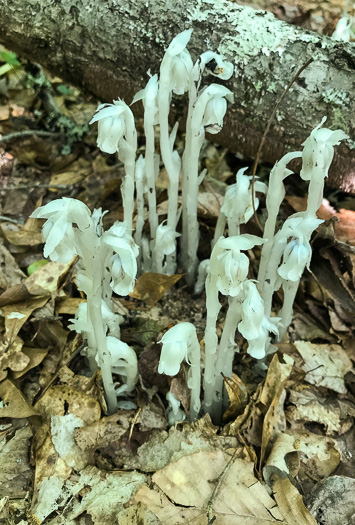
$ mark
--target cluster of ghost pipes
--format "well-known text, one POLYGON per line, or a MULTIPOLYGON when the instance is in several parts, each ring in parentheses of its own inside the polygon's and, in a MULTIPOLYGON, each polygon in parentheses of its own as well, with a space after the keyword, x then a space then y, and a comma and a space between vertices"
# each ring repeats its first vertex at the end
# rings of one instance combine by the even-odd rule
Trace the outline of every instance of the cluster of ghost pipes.
MULTIPOLYGON (((87 303, 80 306, 71 326, 87 340, 86 354, 92 372, 100 366, 109 412, 135 405, 127 399, 137 380, 137 358, 134 350, 120 340, 120 316, 112 312, 112 291, 123 296, 132 291, 138 270, 172 274, 176 269, 177 224, 179 220, 178 196, 179 178, 182 171, 182 232, 180 246, 180 262, 189 284, 201 291, 206 288, 207 321, 204 337, 205 349, 203 384, 203 410, 210 413, 215 421, 220 421, 223 405, 223 375, 231 378, 237 328, 248 343, 248 353, 259 360, 274 351, 270 333, 281 340, 291 320, 294 298, 303 272, 311 258, 310 236, 321 221, 315 216, 322 200, 324 181, 334 154, 333 146, 347 137, 344 132, 320 128, 326 118, 311 133, 304 143, 303 152, 287 153, 271 170, 269 187, 256 181, 255 190, 266 194, 267 219, 263 238, 240 233, 240 225, 247 222, 253 214, 251 182, 243 167, 237 174, 236 183, 228 188, 217 224, 210 259, 199 264, 197 256, 199 233, 197 214, 198 190, 205 173, 199 174, 199 156, 206 132, 217 133, 222 128, 228 100, 233 101, 233 93, 221 84, 211 84, 199 89, 204 70, 221 79, 229 79, 233 73, 233 65, 211 51, 202 54, 194 65, 186 46, 193 32, 187 29, 173 39, 162 60, 159 76, 151 76, 147 86, 134 97, 133 102, 142 100, 144 105, 145 156, 136 159, 137 137, 133 115, 129 107, 121 100, 99 106, 91 123, 98 121, 98 148, 107 153, 117 153, 125 168, 125 177, 122 186, 124 223, 116 222, 107 232, 103 230, 101 209, 92 213, 82 202, 64 197, 35 210, 31 217, 46 219, 42 232, 45 243, 44 255, 54 261, 66 262, 79 255, 77 286, 87 296, 87 303), (279 231, 275 232, 277 215, 285 193, 283 180, 292 172, 285 166, 296 157, 302 157, 301 177, 309 182, 307 210, 288 217, 279 231), (174 147, 178 124, 169 132, 168 119, 172 94, 183 95, 187 90, 189 98, 184 154, 181 159, 174 147), (160 160, 155 150, 155 127, 160 124, 160 154, 169 178, 167 225, 158 221, 155 186, 160 160), (262 245, 258 282, 247 279, 250 260, 243 252, 257 245, 262 245), (229 305, 221 340, 217 338, 216 326, 220 308, 219 293, 228 296, 229 305), (277 317, 271 317, 272 295, 282 285, 284 292, 284 303, 277 317), (150 232, 149 240, 143 233, 147 203, 150 232), (136 226, 133 240, 132 235, 135 194, 136 198, 136 226), (118 389, 114 383, 112 374, 118 374, 123 382, 118 389), (229 237, 223 237, 227 224, 229 237)), ((201 411, 201 366, 200 346, 194 325, 190 323, 179 323, 163 336, 159 372, 172 376, 177 374, 184 359, 189 364, 188 385, 191 391, 190 420, 196 419, 201 411)), ((170 423, 185 418, 173 394, 168 393, 170 423)))

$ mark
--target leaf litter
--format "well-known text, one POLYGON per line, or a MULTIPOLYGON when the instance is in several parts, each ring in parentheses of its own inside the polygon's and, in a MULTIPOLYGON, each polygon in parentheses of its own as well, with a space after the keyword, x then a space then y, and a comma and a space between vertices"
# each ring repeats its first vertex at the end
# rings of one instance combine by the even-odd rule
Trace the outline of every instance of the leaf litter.
MULTIPOLYGON (((243 350, 236 358, 233 377, 225 381, 230 403, 220 428, 213 425, 208 414, 195 423, 181 423, 169 428, 165 413, 164 397, 170 387, 185 409, 189 404, 184 369, 173 380, 157 373, 160 350, 159 339, 166 328, 180 320, 194 322, 202 339, 205 313, 203 298, 192 298, 186 291, 181 276, 141 275, 130 298, 115 300, 116 310, 126 316, 121 338, 134 346, 139 356, 140 381, 135 400, 137 408, 107 416, 100 373, 87 377, 81 352, 81 339, 68 330, 68 321, 83 300, 75 285, 75 260, 66 265, 49 262, 44 266, 37 223, 25 219, 45 195, 78 197, 89 206, 112 210, 104 218, 106 225, 122 218, 121 197, 117 197, 123 169, 95 152, 93 134, 81 135, 81 142, 72 142, 63 154, 63 137, 54 133, 51 138, 31 137, 8 146, 1 153, 1 213, 7 217, 1 219, 0 266, 0 496, 0 521, 11 524, 112 524, 173 525, 178 523, 263 525, 268 523, 343 525, 350 524, 355 512, 353 500, 355 390, 352 369, 355 354, 352 342, 355 320, 353 210, 336 202, 325 202, 320 212, 326 221, 318 231, 313 246, 312 273, 301 283, 288 341, 278 345, 278 351, 270 361, 266 375, 243 350), (38 264, 28 278, 31 264, 38 264)), ((207 143, 204 162, 209 172, 202 184, 198 211, 204 233, 200 247, 209 246, 225 188, 242 162, 228 157, 227 151, 207 143)), ((38 109, 46 116, 35 84, 22 88, 26 72, 21 68, 8 73, 9 82, 0 107, 0 127, 4 134, 28 127, 38 129, 38 109)), ((86 123, 94 107, 55 78, 48 76, 57 106, 75 131, 86 123)), ((167 174, 161 169, 157 183, 160 215, 166 212, 167 174)), ((296 211, 305 207, 296 188, 288 203, 296 211)), ((260 178, 269 170, 261 165, 260 178)))

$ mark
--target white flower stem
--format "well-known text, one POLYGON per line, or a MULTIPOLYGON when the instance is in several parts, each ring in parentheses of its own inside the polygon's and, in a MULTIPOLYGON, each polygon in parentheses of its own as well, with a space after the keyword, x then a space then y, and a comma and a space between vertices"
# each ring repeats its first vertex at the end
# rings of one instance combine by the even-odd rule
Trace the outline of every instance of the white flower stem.
POLYGON ((215 385, 217 398, 213 408, 213 415, 216 422, 221 422, 222 412, 222 404, 226 405, 223 401, 225 397, 223 375, 230 378, 232 377, 233 362, 236 349, 236 345, 234 341, 238 324, 241 319, 241 305, 239 300, 235 297, 229 297, 229 305, 218 351, 215 369, 216 369, 216 381, 215 385))
MULTIPOLYGON (((156 234, 158 226, 158 216, 156 206, 156 189, 155 187, 156 171, 155 140, 154 115, 156 105, 150 104, 146 106, 144 117, 144 128, 146 140, 145 161, 145 168, 148 187, 148 191, 147 195, 148 199, 149 221, 150 227, 150 248, 152 255, 151 261, 154 266, 155 260, 154 254, 156 234)), ((157 271, 153 266, 151 271, 157 271)))
POLYGON ((280 237, 282 238, 278 241, 276 236, 273 244, 271 248, 270 255, 267 266, 265 274, 265 279, 263 285, 261 296, 264 302, 264 311, 266 317, 270 317, 271 313, 272 303, 273 294, 275 290, 275 286, 278 275, 277 270, 280 264, 281 258, 284 250, 287 243, 287 239, 280 237))
POLYGON ((220 210, 217 221, 215 229, 214 237, 213 239, 211 248, 213 249, 214 245, 215 245, 219 238, 223 236, 227 220, 226 215, 222 212, 220 210))
POLYGON ((293 307, 294 302, 297 292, 299 286, 300 280, 296 281, 284 281, 283 284, 284 296, 283 305, 281 309, 278 314, 278 317, 281 317, 281 323, 279 330, 278 341, 282 341, 286 333, 288 327, 292 321, 293 307))
POLYGON ((204 411, 209 412, 214 402, 216 397, 215 382, 216 378, 215 371, 216 355, 218 343, 218 338, 216 330, 216 323, 221 306, 218 300, 218 292, 215 280, 211 278, 211 274, 209 274, 206 280, 206 296, 207 316, 204 340, 205 342, 205 354, 204 387, 204 411))
POLYGON ((98 355, 99 364, 102 374, 103 384, 107 402, 108 410, 110 414, 114 413, 117 409, 117 399, 112 376, 112 368, 111 357, 107 349, 106 336, 107 327, 102 317, 102 267, 103 259, 102 254, 99 249, 95 254, 93 258, 92 289, 87 298, 87 305, 88 313, 93 329, 98 355))
POLYGON ((200 346, 195 330, 191 336, 189 355, 190 367, 188 375, 188 385, 191 390, 191 396, 189 418, 191 422, 197 419, 201 408, 201 403, 200 399, 201 391, 201 375, 200 352, 200 346))
POLYGON ((199 129, 193 129, 192 122, 194 107, 197 97, 195 83, 191 79, 189 93, 189 105, 186 126, 185 148, 183 156, 183 174, 182 197, 182 234, 181 241, 183 266, 187 274, 186 277, 187 282, 190 286, 194 284, 198 265, 198 260, 197 255, 199 240, 199 227, 197 215, 199 184, 198 170, 199 164, 199 156, 204 137, 204 133, 199 129))
POLYGON ((125 114, 126 133, 125 135, 126 139, 122 143, 118 155, 120 160, 124 163, 125 171, 125 178, 122 185, 122 194, 124 213, 124 220, 127 225, 127 231, 132 234, 133 226, 134 198, 135 167, 137 146, 137 135, 135 127, 134 117, 130 109, 126 109, 125 114))
MULTIPOLYGON (((168 218, 167 222, 175 231, 177 222, 178 193, 179 169, 173 157, 173 144, 171 144, 168 119, 170 107, 170 71, 171 57, 166 54, 161 65, 160 74, 158 98, 160 133, 160 147, 162 159, 168 175, 169 181, 168 195, 169 199, 168 212, 168 218)), ((175 261, 176 253, 169 256, 170 266, 174 273, 176 265, 175 261)))
MULTIPOLYGON (((142 166, 138 166, 138 162, 137 160, 136 173, 136 193, 137 213, 137 217, 135 233, 134 237, 135 243, 139 246, 141 246, 143 226, 144 226, 144 200, 143 183, 143 179, 144 173, 139 173, 137 169, 145 168, 142 166)), ((142 254, 140 254, 140 259, 142 264, 142 254)))

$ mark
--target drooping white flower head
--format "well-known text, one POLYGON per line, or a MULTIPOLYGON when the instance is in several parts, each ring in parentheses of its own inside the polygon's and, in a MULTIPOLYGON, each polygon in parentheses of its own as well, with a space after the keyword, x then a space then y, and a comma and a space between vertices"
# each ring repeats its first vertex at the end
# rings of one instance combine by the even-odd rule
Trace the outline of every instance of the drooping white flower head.
POLYGON ((246 281, 242 288, 246 291, 246 295, 243 301, 242 308, 242 319, 238 326, 240 333, 248 340, 256 339, 260 334, 260 330, 264 315, 264 303, 254 282, 250 281, 246 281))
POLYGON ((121 376, 125 383, 116 390, 116 395, 119 396, 125 393, 129 393, 134 389, 138 376, 137 356, 134 350, 122 341, 112 336, 107 336, 106 339, 107 349, 111 357, 112 367, 112 372, 121 376))
MULTIPOLYGON (((245 167, 237 171, 236 178, 236 183, 228 186, 221 209, 221 210, 227 218, 233 219, 234 222, 240 225, 248 222, 254 213, 253 209, 251 181, 253 177, 245 175, 245 171, 249 168, 245 167)), ((256 181, 254 187, 254 191, 265 193, 267 192, 267 185, 259 181, 256 181)), ((259 199, 255 196, 255 209, 257 209, 259 204, 259 199)))
POLYGON ((211 51, 207 51, 200 55, 200 70, 202 71, 205 69, 207 69, 209 73, 215 76, 224 80, 230 79, 233 73, 234 69, 233 64, 225 60, 223 55, 211 51))
POLYGON ((113 256, 112 267, 112 281, 110 285, 116 293, 123 296, 133 291, 134 284, 137 272, 137 257, 139 253, 139 249, 132 237, 127 231, 125 223, 116 222, 103 236, 103 242, 112 248, 117 253, 113 256))
POLYGON ((159 363, 158 373, 173 376, 179 372, 180 366, 184 359, 189 363, 188 356, 191 336, 195 333, 196 335, 196 329, 192 323, 184 322, 178 324, 171 328, 165 333, 160 342, 163 344, 159 363))
POLYGON ((174 253, 176 249, 176 238, 182 234, 177 233, 171 226, 165 225, 163 223, 158 226, 156 233, 156 247, 158 251, 165 255, 170 255, 174 253))
POLYGON ((169 90, 178 95, 184 94, 189 89, 190 75, 193 67, 193 63, 189 52, 187 51, 186 46, 191 37, 192 29, 190 29, 182 32, 173 39, 167 49, 162 61, 160 71, 160 77, 164 82, 166 78, 169 78, 169 90))
POLYGON ((197 134, 201 132, 201 128, 212 134, 218 133, 223 128, 223 121, 227 108, 227 99, 230 103, 234 101, 234 96, 232 92, 224 86, 217 84, 213 84, 204 87, 200 92, 193 111, 191 124, 193 131, 197 134))
POLYGON ((304 180, 311 180, 312 178, 323 179, 328 176, 328 171, 334 156, 334 146, 339 144, 342 139, 350 138, 341 130, 332 130, 325 128, 321 128, 327 118, 323 116, 321 123, 313 130, 308 138, 303 143, 304 148, 302 154, 302 167, 300 175, 304 180))
POLYGON ((283 252, 283 261, 278 270, 278 274, 284 279, 292 281, 298 281, 301 277, 304 271, 305 267, 309 268, 312 252, 310 244, 311 233, 324 221, 313 216, 307 216, 306 212, 301 212, 293 215, 286 220, 282 228, 277 234, 275 238, 276 242, 284 243, 285 248, 283 252), (287 243, 287 241, 291 236, 291 240, 287 243))
POLYGON ((248 340, 248 344, 247 353, 252 357, 256 359, 263 359, 270 350, 270 332, 276 335, 279 333, 278 325, 279 325, 281 318, 268 318, 264 315, 260 328, 258 336, 254 339, 248 340))
POLYGON ((64 198, 52 201, 46 205, 36 209, 31 215, 31 217, 41 219, 47 219, 42 229, 42 236, 45 243, 44 252, 44 256, 49 258, 54 261, 66 263, 73 259, 76 255, 80 255, 77 240, 77 234, 94 227, 89 208, 82 202, 78 200, 64 197, 64 198))
POLYGON ((306 266, 308 270, 312 255, 312 250, 309 242, 302 243, 297 239, 292 239, 287 245, 284 251, 282 265, 278 269, 278 273, 283 279, 296 282, 300 279, 306 266))
POLYGON ((145 88, 136 93, 132 101, 132 104, 140 100, 142 100, 145 111, 145 115, 148 113, 152 115, 152 122, 155 126, 159 122, 158 107, 158 102, 157 100, 159 84, 158 81, 158 75, 154 74, 149 80, 145 88))
POLYGON ((265 240, 257 236, 246 234, 227 238, 221 237, 214 246, 211 256, 210 263, 210 273, 211 277, 216 279, 216 285, 218 289, 222 294, 234 297, 238 295, 242 288, 242 284, 247 277, 249 266, 249 260, 247 256, 240 251, 250 249, 257 245, 263 244, 265 240))
MULTIPOLYGON (((88 332, 92 331, 92 326, 88 318, 87 305, 86 302, 80 304, 75 314, 75 318, 70 319, 68 320, 72 323, 68 326, 70 330, 74 330, 78 333, 82 333, 85 337, 88 332)), ((105 302, 102 300, 101 308, 103 321, 107 324, 109 335, 120 338, 120 325, 124 320, 122 316, 113 312, 110 309, 105 302)))
POLYGON ((125 112, 130 110, 128 106, 122 100, 117 100, 110 104, 103 104, 98 106, 96 114, 94 115, 89 124, 92 124, 98 121, 98 132, 97 145, 101 151, 111 154, 118 152, 120 144, 124 138, 126 131, 125 112))
POLYGON ((178 422, 186 420, 186 415, 184 411, 180 407, 180 402, 170 390, 166 395, 166 399, 168 402, 168 407, 166 412, 169 425, 173 425, 178 422))

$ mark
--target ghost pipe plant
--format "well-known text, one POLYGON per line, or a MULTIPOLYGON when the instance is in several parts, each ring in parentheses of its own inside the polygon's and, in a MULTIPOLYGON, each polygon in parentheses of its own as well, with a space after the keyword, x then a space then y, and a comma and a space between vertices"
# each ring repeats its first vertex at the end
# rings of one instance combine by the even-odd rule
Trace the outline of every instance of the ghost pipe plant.
MULTIPOLYGON (((187 281, 190 285, 194 285, 198 264, 197 254, 199 237, 199 226, 197 216, 198 190, 203 177, 199 176, 199 154, 207 131, 212 134, 218 133, 223 128, 223 121, 227 108, 227 100, 233 103, 233 93, 224 86, 217 84, 206 86, 198 93, 195 81, 200 82, 200 76, 203 70, 198 60, 194 70, 195 78, 191 79, 189 95, 189 106, 186 127, 186 135, 185 150, 183 156, 183 173, 182 202, 183 212, 182 217, 183 223, 181 248, 182 248, 181 260, 184 268, 187 273, 187 281), (196 67, 198 72, 196 76, 196 67)), ((229 78, 233 71, 233 67, 230 63, 226 63, 227 74, 224 74, 222 78, 229 78)), ((224 71, 221 66, 220 71, 224 71)))
POLYGON ((103 104, 97 107, 97 112, 91 120, 90 123, 98 122, 98 134, 97 145, 101 151, 112 154, 118 151, 118 157, 123 162, 125 169, 125 177, 122 187, 122 193, 124 213, 124 220, 126 223, 128 232, 132 233, 132 226, 134 206, 134 188, 137 139, 134 117, 132 112, 125 102, 118 100, 110 104, 103 104))
POLYGON ((196 333, 196 329, 192 323, 185 322, 177 325, 169 329, 164 335, 161 340, 162 345, 162 350, 159 363, 158 372, 172 376, 176 375, 179 371, 181 363, 185 360, 190 365, 187 383, 191 391, 191 395, 189 419, 194 420, 198 417, 201 406, 200 397, 201 391, 200 346, 196 333))
POLYGON ((92 215, 85 204, 75 199, 64 198, 53 201, 46 205, 35 210, 31 217, 47 219, 41 232, 45 243, 44 255, 54 261, 68 262, 77 255, 79 256, 79 266, 76 279, 78 288, 87 295, 87 307, 81 306, 73 322, 73 327, 86 336, 88 341, 88 357, 90 366, 95 370, 95 359, 102 372, 102 378, 108 406, 108 411, 112 414, 117 408, 117 395, 131 391, 134 386, 137 373, 137 366, 132 353, 118 339, 120 319, 111 312, 111 302, 112 290, 119 294, 126 295, 131 291, 136 277, 138 249, 131 236, 127 233, 125 223, 115 223, 107 232, 103 231, 101 210, 95 210, 92 215), (126 384, 116 390, 112 375, 117 372, 126 380, 126 384))
MULTIPOLYGON (((254 213, 253 209, 252 188, 251 181, 252 177, 245 175, 245 171, 249 168, 245 167, 240 169, 236 175, 236 183, 229 186, 226 191, 223 202, 217 222, 213 242, 213 246, 222 235, 223 237, 226 224, 228 221, 228 230, 229 236, 240 235, 240 225, 248 222, 254 213)), ((256 192, 267 193, 267 185, 257 180, 254 187, 254 198, 255 208, 257 209, 259 204, 259 200, 255 195, 256 192)))
POLYGON ((212 415, 219 417, 221 412, 223 380, 221 372, 231 377, 233 359, 235 350, 234 337, 239 319, 238 309, 233 302, 228 310, 223 341, 223 347, 220 347, 217 355, 218 341, 216 325, 221 305, 218 299, 219 292, 236 300, 243 290, 243 283, 247 278, 249 266, 249 259, 242 251, 247 250, 264 242, 261 238, 246 234, 227 238, 221 237, 213 248, 210 261, 210 267, 206 282, 206 299, 207 317, 205 333, 204 408, 207 412, 212 411, 212 415))

